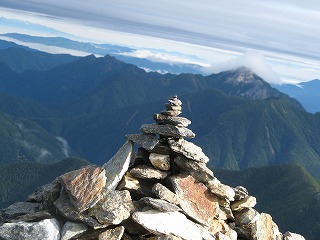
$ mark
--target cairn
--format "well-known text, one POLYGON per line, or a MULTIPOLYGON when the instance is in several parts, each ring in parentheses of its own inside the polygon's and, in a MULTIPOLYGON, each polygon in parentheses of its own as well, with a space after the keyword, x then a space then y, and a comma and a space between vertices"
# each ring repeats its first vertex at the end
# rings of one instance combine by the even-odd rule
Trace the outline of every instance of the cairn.
POLYGON ((26 202, 15 203, 2 211, 2 226, 0 226, 0 239, 36 239, 61 240, 76 239, 123 240, 138 239, 161 240, 207 240, 266 239, 285 240, 304 239, 301 235, 291 233, 281 234, 269 214, 257 212, 254 208, 256 204, 256 198, 249 195, 247 190, 241 186, 235 188, 222 184, 206 166, 209 159, 200 148, 184 138, 194 138, 195 134, 188 127, 191 121, 186 118, 178 116, 182 113, 182 102, 175 96, 165 104, 166 109, 159 114, 154 114, 155 124, 142 124, 140 134, 130 134, 126 136, 127 141, 111 159, 102 167, 90 165, 78 170, 67 173, 59 177, 53 182, 41 187, 27 198, 26 202), (133 144, 139 145, 137 152, 133 153, 133 144))

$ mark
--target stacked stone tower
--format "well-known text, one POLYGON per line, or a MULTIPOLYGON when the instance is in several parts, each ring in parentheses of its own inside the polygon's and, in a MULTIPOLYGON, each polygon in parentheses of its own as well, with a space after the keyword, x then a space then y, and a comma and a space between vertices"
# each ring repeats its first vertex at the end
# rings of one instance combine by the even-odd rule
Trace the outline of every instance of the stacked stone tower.
POLYGON ((179 116, 182 111, 182 102, 175 96, 165 104, 166 109, 159 114, 154 114, 155 123, 141 125, 141 134, 131 134, 126 136, 127 141, 111 159, 102 167, 90 165, 81 169, 67 173, 59 177, 52 183, 41 187, 24 202, 16 203, 3 210, 1 214, 3 224, 0 227, 0 239, 8 240, 17 239, 32 239, 65 240, 73 239, 86 240, 90 239, 107 240, 133 240, 137 239, 160 240, 213 240, 217 239, 224 240, 249 239, 260 240, 297 240, 304 239, 302 236, 288 232, 282 236, 269 214, 259 213, 253 208, 256 203, 256 198, 248 195, 247 189, 240 186, 235 188, 222 184, 205 165, 210 159, 203 153, 201 148, 184 138, 194 138, 195 134, 187 128, 191 121, 179 116), (133 153, 133 144, 139 145, 137 152, 133 153))

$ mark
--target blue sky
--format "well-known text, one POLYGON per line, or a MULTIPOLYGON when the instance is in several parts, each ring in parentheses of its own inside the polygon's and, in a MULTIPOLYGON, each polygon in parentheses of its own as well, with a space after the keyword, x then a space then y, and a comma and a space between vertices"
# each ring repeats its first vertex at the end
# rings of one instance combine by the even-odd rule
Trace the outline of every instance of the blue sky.
MULTIPOLYGON (((254 71, 263 72, 275 81, 306 81, 320 77, 320 1, 314 0, 284 0, 280 1, 268 0, 226 0, 222 1, 212 0, 161 0, 155 1, 137 0, 133 1, 127 0, 94 0, 90 1, 62 0, 51 1, 47 0, 0 0, 0 16, 38 24, 71 34, 76 38, 80 38, 92 41, 111 43, 148 48, 157 48, 197 55, 207 63, 212 65, 207 71, 217 72, 238 65, 253 65, 254 71)), ((26 33, 60 35, 55 32, 25 28, 26 33)), ((15 28, 6 29, 0 26, 0 32, 7 32, 15 28)))

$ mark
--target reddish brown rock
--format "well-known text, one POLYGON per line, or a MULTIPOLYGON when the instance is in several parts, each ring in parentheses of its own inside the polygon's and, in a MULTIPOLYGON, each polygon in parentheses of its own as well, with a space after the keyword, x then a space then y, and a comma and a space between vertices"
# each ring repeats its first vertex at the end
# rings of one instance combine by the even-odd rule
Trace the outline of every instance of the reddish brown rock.
POLYGON ((180 203, 181 208, 186 212, 186 214, 200 223, 209 226, 215 217, 217 217, 220 211, 217 197, 210 193, 207 187, 203 184, 197 181, 191 176, 177 175, 169 178, 171 182, 175 192, 181 200, 180 203))
POLYGON ((70 201, 72 204, 80 213, 93 206, 102 198, 102 191, 105 186, 106 182, 105 170, 103 168, 94 166, 90 165, 81 169, 70 172, 59 177, 66 190, 70 198, 70 201))

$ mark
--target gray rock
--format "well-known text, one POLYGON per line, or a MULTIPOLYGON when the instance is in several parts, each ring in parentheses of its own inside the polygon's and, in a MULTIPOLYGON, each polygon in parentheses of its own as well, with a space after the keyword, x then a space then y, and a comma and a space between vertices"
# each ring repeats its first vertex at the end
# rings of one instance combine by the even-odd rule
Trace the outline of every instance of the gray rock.
POLYGON ((289 232, 288 230, 284 235, 283 238, 284 236, 283 240, 304 240, 306 239, 302 236, 298 234, 289 232))
POLYGON ((159 124, 166 124, 183 127, 186 127, 191 124, 191 121, 189 119, 182 117, 167 116, 162 114, 154 114, 154 120, 159 124))
POLYGON ((149 155, 149 159, 152 165, 157 169, 166 171, 170 170, 170 165, 171 167, 170 160, 170 155, 165 155, 156 153, 152 153, 149 155))
POLYGON ((199 229, 203 240, 216 240, 216 238, 205 228, 201 225, 199 224, 197 224, 197 226, 199 229))
POLYGON ((142 132, 147 133, 159 134, 164 136, 180 138, 181 137, 193 138, 196 136, 195 135, 190 129, 183 127, 179 127, 166 124, 167 125, 149 124, 143 124, 140 129, 142 132))
POLYGON ((189 240, 202 240, 202 236, 200 231, 198 227, 191 221, 186 218, 186 216, 181 213, 177 212, 168 212, 164 213, 156 210, 150 210, 145 212, 137 212, 133 213, 132 217, 134 221, 135 221, 151 232, 157 235, 173 235, 177 237, 181 237, 182 239, 189 240))
POLYGON ((37 221, 41 221, 41 220, 53 218, 53 215, 50 213, 44 210, 43 210, 36 212, 32 213, 28 213, 24 215, 22 215, 18 217, 13 220, 10 220, 10 222, 21 222, 19 221, 28 222, 33 221, 33 222, 37 221))
POLYGON ((272 217, 269 214, 261 213, 258 217, 256 221, 252 223, 251 239, 256 240, 271 240, 269 239, 276 240, 282 240, 282 235, 279 231, 278 226, 272 221, 272 217))
POLYGON ((170 203, 177 205, 180 203, 180 199, 179 198, 176 194, 171 191, 166 187, 159 183, 157 183, 153 185, 152 190, 156 195, 158 197, 161 199, 165 200, 170 203))
POLYGON ((27 197, 27 201, 30 202, 34 202, 41 203, 41 208, 44 209, 49 210, 53 210, 53 202, 58 199, 61 189, 61 185, 59 181, 55 180, 51 183, 47 184, 40 187, 33 193, 27 197))
POLYGON ((192 143, 181 138, 177 140, 171 139, 168 140, 169 145, 173 151, 179 153, 192 160, 200 162, 207 163, 209 160, 209 158, 203 153, 201 148, 192 143))
POLYGON ((170 212, 181 211, 181 208, 180 208, 176 205, 168 202, 162 199, 158 199, 147 197, 145 197, 140 200, 141 201, 146 204, 157 210, 164 212, 170 212))
POLYGON ((174 161, 184 174, 185 173, 189 174, 192 176, 197 180, 201 182, 207 183, 209 181, 214 179, 214 177, 213 172, 209 169, 208 169, 204 163, 194 161, 187 158, 183 156, 179 155, 175 158, 174 157, 174 161))
POLYGON ((130 170, 130 174, 133 176, 137 178, 144 179, 163 179, 167 177, 169 172, 165 171, 158 170, 150 166, 144 165, 139 165, 130 170))
POLYGON ((41 206, 40 203, 21 202, 17 202, 4 209, 2 209, 1 212, 2 220, 5 222, 10 221, 22 215, 29 214, 33 214, 39 211, 41 206))
POLYGON ((79 236, 84 233, 84 232, 88 230, 88 228, 85 224, 81 223, 67 221, 63 226, 62 228, 61 235, 61 240, 66 240, 73 239, 79 236))
POLYGON ((130 134, 126 135, 126 138, 131 141, 137 144, 142 146, 145 149, 150 151, 151 150, 158 144, 159 140, 157 136, 158 135, 152 134, 130 134))
POLYGON ((183 112, 179 110, 166 110, 161 112, 162 115, 171 116, 175 117, 181 114, 183 112))
POLYGON ((91 209, 89 209, 88 215, 93 216, 97 219, 99 223, 106 225, 116 225, 120 223, 124 220, 130 217, 130 214, 134 206, 133 205, 131 197, 129 191, 125 190, 121 191, 114 190, 116 191, 109 191, 103 200, 97 204, 91 209))
POLYGON ((167 110, 171 110, 180 111, 182 110, 182 106, 180 105, 181 106, 177 105, 174 105, 170 103, 166 103, 165 106, 167 110))
POLYGON ((123 226, 121 226, 111 229, 109 229, 103 232, 99 235, 99 240, 118 240, 122 239, 123 233, 124 235, 124 230, 125 230, 123 226))
POLYGON ((231 187, 227 185, 220 183, 220 181, 216 179, 215 179, 207 182, 206 186, 209 188, 212 193, 216 195, 229 201, 234 201, 235 193, 234 189, 231 187))
POLYGON ((107 226, 102 224, 101 224, 94 218, 85 214, 86 213, 79 213, 71 203, 65 191, 62 191, 61 195, 60 196, 54 203, 54 205, 59 213, 63 216, 70 220, 84 223, 88 226, 90 226, 95 229, 103 228, 107 226))
POLYGON ((155 148, 150 151, 151 153, 155 153, 167 155, 171 155, 173 152, 169 146, 162 143, 160 143, 156 145, 155 148))
POLYGON ((118 184, 124 175, 127 171, 129 167, 132 155, 133 147, 133 143, 130 141, 126 141, 126 142, 118 151, 108 162, 103 165, 103 167, 106 171, 107 177, 106 184, 106 188, 109 190, 115 190, 118 184))
POLYGON ((231 209, 234 211, 240 211, 247 208, 253 208, 256 204, 256 198, 252 196, 248 196, 243 199, 236 201, 231 204, 231 209))
POLYGON ((168 100, 171 105, 176 106, 181 106, 182 104, 182 103, 178 98, 177 96, 172 96, 174 97, 168 100))
POLYGON ((102 190, 104 189, 106 182, 105 170, 103 168, 94 166, 93 165, 89 165, 81 169, 66 173, 59 177, 59 178, 65 189, 68 194, 71 203, 80 213, 95 205, 102 197, 102 190))
POLYGON ((235 194, 235 200, 239 200, 243 199, 248 196, 248 191, 245 187, 241 186, 238 186, 234 188, 235 194))
POLYGON ((235 215, 235 221, 236 225, 241 226, 241 225, 245 225, 249 224, 254 221, 259 214, 255 209, 251 208, 248 208, 238 212, 235 212, 234 217, 235 215))
POLYGON ((12 223, 6 223, 0 226, 0 239, 5 240, 44 240, 42 239, 51 240, 60 240, 59 225, 57 219, 46 219, 39 222, 28 223, 24 222, 12 223))

